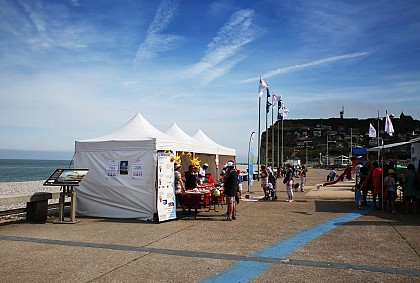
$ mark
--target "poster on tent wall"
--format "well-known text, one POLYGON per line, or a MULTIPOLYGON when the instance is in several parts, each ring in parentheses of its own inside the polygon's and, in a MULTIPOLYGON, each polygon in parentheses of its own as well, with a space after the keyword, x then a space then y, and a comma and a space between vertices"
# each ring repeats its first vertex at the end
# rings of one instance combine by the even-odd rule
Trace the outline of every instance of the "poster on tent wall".
POLYGON ((116 178, 118 170, 118 161, 112 160, 108 160, 107 165, 106 172, 107 178, 116 178))
POLYGON ((132 167, 132 178, 135 179, 144 179, 144 164, 143 160, 139 159, 138 159, 134 161, 132 167))
POLYGON ((158 152, 157 167, 157 209, 159 221, 160 222, 176 218, 176 206, 174 184, 174 168, 173 164, 170 159, 170 153, 158 152))

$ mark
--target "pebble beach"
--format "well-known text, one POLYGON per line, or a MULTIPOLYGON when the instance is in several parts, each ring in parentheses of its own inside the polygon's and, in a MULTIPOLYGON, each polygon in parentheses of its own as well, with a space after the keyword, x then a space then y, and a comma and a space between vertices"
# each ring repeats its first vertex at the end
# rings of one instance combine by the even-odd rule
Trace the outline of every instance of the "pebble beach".
MULTIPOLYGON (((0 198, 16 196, 22 195, 26 195, 38 192, 60 192, 60 187, 54 186, 43 186, 44 181, 39 181, 14 182, 0 182, 0 198)), ((19 203, 11 205, 0 205, 0 211, 1 211, 26 207, 26 203, 19 203)), ((49 200, 49 203, 58 203, 58 199, 54 200, 49 200)))

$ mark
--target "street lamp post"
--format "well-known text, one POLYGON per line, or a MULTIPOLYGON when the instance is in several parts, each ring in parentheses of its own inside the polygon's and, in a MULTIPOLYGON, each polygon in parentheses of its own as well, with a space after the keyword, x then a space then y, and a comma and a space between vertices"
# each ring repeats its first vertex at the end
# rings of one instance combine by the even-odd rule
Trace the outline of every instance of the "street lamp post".
POLYGON ((310 141, 304 141, 306 148, 305 164, 307 167, 308 163, 308 142, 310 141))
POLYGON ((327 137, 326 150, 326 166, 328 169, 329 163, 328 148, 328 143, 329 143, 328 139, 328 135, 327 133, 327 137))
POLYGON ((328 138, 329 134, 327 134, 327 138, 326 153, 326 159, 327 157, 326 163, 327 169, 329 165, 329 159, 328 150, 328 146, 329 142, 335 143, 335 141, 329 141, 328 138))

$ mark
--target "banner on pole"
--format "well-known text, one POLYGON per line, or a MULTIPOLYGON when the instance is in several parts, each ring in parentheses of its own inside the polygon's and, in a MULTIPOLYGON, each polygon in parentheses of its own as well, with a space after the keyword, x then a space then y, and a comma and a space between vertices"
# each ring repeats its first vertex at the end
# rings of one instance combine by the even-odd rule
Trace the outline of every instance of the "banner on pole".
POLYGON ((252 187, 253 183, 253 177, 254 167, 253 169, 254 161, 254 133, 255 135, 254 131, 251 135, 249 145, 248 164, 248 187, 252 187))

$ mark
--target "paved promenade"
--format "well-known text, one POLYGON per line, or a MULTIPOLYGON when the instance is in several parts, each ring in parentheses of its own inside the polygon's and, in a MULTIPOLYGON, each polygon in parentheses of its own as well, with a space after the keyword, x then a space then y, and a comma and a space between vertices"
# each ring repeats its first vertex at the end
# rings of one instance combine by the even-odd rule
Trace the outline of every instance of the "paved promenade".
MULTIPOLYGON (((157 224, 128 220, 81 218, 77 224, 54 224, 55 218, 49 218, 46 224, 33 224, 20 221, 0 224, 0 282, 316 282, 420 282, 420 219, 419 215, 391 214, 368 209, 358 210, 348 183, 342 182, 333 187, 322 187, 318 189, 316 185, 324 182, 327 170, 309 169, 306 192, 296 192, 294 203, 286 202, 286 193, 279 179, 279 201, 260 201, 262 192, 258 182, 249 190, 250 199, 240 201, 237 221, 222 221, 226 206, 218 208, 218 212, 201 210, 196 220, 186 218, 157 224)), ((244 195, 249 189, 244 182, 244 195)))

